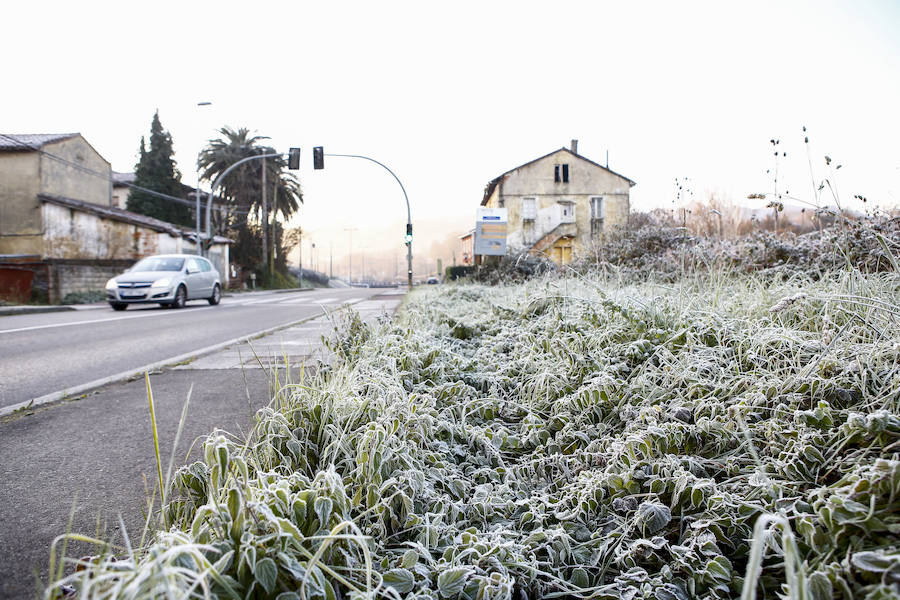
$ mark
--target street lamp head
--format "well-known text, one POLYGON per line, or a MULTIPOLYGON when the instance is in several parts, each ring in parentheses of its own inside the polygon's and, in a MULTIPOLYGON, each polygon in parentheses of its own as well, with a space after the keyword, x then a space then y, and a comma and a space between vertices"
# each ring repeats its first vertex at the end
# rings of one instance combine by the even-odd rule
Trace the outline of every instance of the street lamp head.
POLYGON ((197 102, 197 106, 207 106, 212 105, 212 102, 207 101, 197 102))

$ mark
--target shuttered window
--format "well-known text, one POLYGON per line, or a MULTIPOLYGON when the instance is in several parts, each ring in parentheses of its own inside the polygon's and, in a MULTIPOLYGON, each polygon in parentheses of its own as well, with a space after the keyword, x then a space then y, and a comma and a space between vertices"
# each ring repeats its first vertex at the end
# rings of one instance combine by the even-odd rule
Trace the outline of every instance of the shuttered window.
POLYGON ((529 197, 527 198, 523 198, 522 203, 522 220, 536 220, 536 198, 529 197))

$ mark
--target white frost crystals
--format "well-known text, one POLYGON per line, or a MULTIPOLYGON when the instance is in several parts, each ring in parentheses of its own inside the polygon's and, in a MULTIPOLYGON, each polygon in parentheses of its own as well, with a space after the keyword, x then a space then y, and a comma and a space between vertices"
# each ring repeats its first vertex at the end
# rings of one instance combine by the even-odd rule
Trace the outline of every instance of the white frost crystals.
POLYGON ((508 287, 452 286, 416 290, 395 320, 370 329, 357 319, 346 322, 333 367, 306 381, 282 383, 246 445, 218 436, 207 440, 207 461, 179 470, 166 514, 174 530, 122 563, 102 562, 68 580, 91 588, 90 598, 149 598, 164 588, 176 597, 297 598, 649 598, 738 598, 749 570, 747 597, 837 598, 887 597, 898 592, 900 400, 900 324, 880 306, 900 300, 897 278, 855 274, 784 283, 736 276, 624 287, 598 276, 543 278, 508 287), (783 528, 780 538, 763 526, 754 540, 753 527, 762 516, 783 528), (800 290, 808 296, 773 313, 768 307, 800 290), (824 316, 837 333, 829 346, 822 343, 824 316))

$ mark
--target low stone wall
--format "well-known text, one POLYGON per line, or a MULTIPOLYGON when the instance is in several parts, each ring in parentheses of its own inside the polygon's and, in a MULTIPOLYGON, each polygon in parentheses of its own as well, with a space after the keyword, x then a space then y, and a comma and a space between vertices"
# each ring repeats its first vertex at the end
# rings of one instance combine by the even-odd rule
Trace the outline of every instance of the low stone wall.
POLYGON ((107 280, 119 274, 136 262, 129 260, 121 261, 102 261, 113 264, 95 264, 51 263, 52 282, 50 298, 50 303, 59 303, 70 293, 97 291, 104 291, 107 280))

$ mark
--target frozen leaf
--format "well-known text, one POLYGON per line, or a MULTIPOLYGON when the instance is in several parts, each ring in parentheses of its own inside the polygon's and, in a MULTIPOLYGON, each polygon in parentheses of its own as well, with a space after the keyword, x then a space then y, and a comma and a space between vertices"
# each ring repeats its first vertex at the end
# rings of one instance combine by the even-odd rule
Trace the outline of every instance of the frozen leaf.
POLYGON ((266 557, 256 562, 253 573, 256 580, 265 589, 267 593, 271 593, 275 588, 277 577, 277 567, 274 561, 270 558, 266 557))
POLYGON ((814 572, 809 578, 809 588, 812 600, 832 600, 833 596, 833 587, 829 578, 821 572, 814 572))
POLYGON ((855 568, 865 572, 876 573, 882 573, 896 569, 900 571, 900 554, 891 554, 878 551, 865 551, 854 553, 851 558, 851 563, 855 568))
POLYGON ((383 575, 383 580, 386 585, 391 587, 401 594, 405 594, 413 590, 415 579, 412 572, 405 568, 396 568, 388 571, 383 575))
POLYGON ((417 564, 419 558, 419 554, 414 550, 410 549, 405 552, 402 558, 401 562, 401 566, 406 569, 410 569, 417 564))
POLYGON ((654 502, 644 502, 638 508, 637 514, 640 522, 647 533, 654 533, 665 527, 671 520, 671 510, 666 506, 662 504, 654 502))
POLYGON ((438 575, 437 582, 438 590, 441 597, 446 598, 456 598, 464 588, 467 580, 472 571, 471 567, 456 567, 444 570, 438 575))

